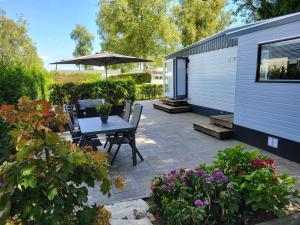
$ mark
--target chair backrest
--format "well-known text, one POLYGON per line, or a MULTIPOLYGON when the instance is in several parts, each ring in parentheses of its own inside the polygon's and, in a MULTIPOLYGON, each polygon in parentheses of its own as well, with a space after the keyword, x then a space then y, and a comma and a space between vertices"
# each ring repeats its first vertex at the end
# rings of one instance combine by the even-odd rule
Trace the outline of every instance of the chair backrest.
POLYGON ((124 113, 122 117, 124 120, 128 122, 130 118, 131 110, 132 101, 128 100, 126 100, 125 103, 125 109, 124 113))
POLYGON ((85 110, 87 108, 92 108, 97 106, 98 105, 103 104, 105 100, 103 99, 85 99, 83 100, 78 100, 78 103, 77 101, 80 110, 85 110))
POLYGON ((69 129, 72 139, 76 138, 77 136, 75 132, 74 131, 74 127, 72 123, 71 122, 70 120, 68 124, 69 129))
POLYGON ((139 104, 135 104, 134 106, 132 118, 131 117, 130 123, 137 129, 141 116, 143 107, 143 105, 139 104))
POLYGON ((67 109, 67 113, 69 117, 70 122, 73 124, 75 123, 74 113, 73 109, 69 108, 67 109))

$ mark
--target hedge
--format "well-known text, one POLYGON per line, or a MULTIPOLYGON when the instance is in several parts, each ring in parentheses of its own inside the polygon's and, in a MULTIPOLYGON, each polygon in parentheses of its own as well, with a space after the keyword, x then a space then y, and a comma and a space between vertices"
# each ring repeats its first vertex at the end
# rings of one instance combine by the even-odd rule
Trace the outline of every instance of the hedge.
MULTIPOLYGON (((46 81, 45 72, 43 69, 36 67, 26 67, 22 65, 6 63, 7 62, 0 62, 0 105, 5 104, 15 104, 21 96, 26 96, 32 99, 45 98, 45 83, 46 81)), ((15 151, 15 147, 11 142, 11 138, 8 134, 11 129, 9 126, 0 119, 0 164, 8 158, 9 154, 15 151)))
POLYGON ((26 96, 30 98, 30 99, 45 98, 45 86, 46 80, 45 75, 45 71, 39 68, 27 68, 21 65, 3 65, 5 66, 0 65, 0 104, 11 104, 16 103, 18 99, 22 96, 26 96))
POLYGON ((151 82, 151 74, 149 73, 130 73, 126 74, 123 74, 111 76, 108 78, 113 80, 120 79, 130 79, 130 78, 134 80, 136 84, 140 84, 149 83, 151 82))
POLYGON ((135 99, 135 81, 131 79, 111 80, 110 79, 106 81, 103 80, 89 83, 83 83, 79 84, 75 83, 55 84, 50 86, 50 101, 54 104, 61 104, 65 103, 72 104, 76 104, 77 100, 82 99, 86 99, 93 98, 91 99, 100 98, 105 98, 109 102, 114 105, 119 104, 123 104, 126 99, 134 101, 135 99), (106 97, 106 87, 108 87, 108 100, 106 97))
POLYGON ((136 85, 137 92, 136 97, 136 98, 140 100, 149 99, 154 99, 159 98, 163 96, 163 86, 160 84, 144 84, 140 85, 136 85))

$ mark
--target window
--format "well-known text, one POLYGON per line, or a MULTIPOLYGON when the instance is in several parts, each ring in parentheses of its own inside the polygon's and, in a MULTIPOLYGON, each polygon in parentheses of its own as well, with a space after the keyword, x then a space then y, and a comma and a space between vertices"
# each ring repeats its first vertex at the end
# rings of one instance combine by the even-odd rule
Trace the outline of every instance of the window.
POLYGON ((258 54, 258 62, 257 77, 257 81, 277 81, 281 82, 284 81, 291 82, 295 81, 300 82, 300 37, 292 39, 263 44, 259 45, 258 54))

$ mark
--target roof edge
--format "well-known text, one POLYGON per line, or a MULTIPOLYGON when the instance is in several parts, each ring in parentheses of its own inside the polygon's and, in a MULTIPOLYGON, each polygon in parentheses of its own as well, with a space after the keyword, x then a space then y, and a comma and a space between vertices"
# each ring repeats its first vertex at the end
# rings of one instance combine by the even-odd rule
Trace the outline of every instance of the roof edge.
POLYGON ((288 14, 283 16, 277 17, 267 20, 260 22, 262 23, 255 24, 249 27, 243 28, 235 31, 229 32, 227 33, 227 37, 230 38, 235 38, 239 36, 255 32, 265 29, 266 29, 291 23, 295 22, 300 21, 300 12, 296 12, 298 13, 288 14))

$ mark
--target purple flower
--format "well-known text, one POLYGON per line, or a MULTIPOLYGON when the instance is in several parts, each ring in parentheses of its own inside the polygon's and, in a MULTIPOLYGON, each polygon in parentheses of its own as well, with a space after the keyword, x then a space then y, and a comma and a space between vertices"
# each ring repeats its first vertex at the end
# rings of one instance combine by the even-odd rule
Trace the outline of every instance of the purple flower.
POLYGON ((197 201, 196 199, 194 203, 195 207, 198 207, 208 205, 208 201, 206 200, 197 199, 197 201))
POLYGON ((185 182, 186 180, 186 176, 184 175, 180 177, 181 182, 185 182))
POLYGON ((186 169, 186 175, 189 176, 193 175, 194 173, 194 171, 190 169, 186 169))
POLYGON ((210 182, 214 181, 214 177, 212 175, 208 175, 206 178, 206 182, 208 183, 212 183, 210 182))
POLYGON ((225 183, 227 183, 228 179, 227 178, 220 169, 215 169, 214 173, 215 171, 214 178, 216 180, 220 180, 224 182, 225 183))
POLYGON ((217 168, 213 171, 213 175, 209 175, 206 177, 206 181, 207 183, 211 183, 213 181, 222 181, 223 183, 227 183, 228 181, 227 175, 226 177, 221 170, 217 168))
POLYGON ((203 170, 199 168, 196 168, 195 171, 196 175, 199 176, 204 176, 204 174, 205 174, 203 170))
POLYGON ((167 175, 169 176, 173 176, 176 175, 176 170, 174 170, 170 171, 171 172, 167 175))

